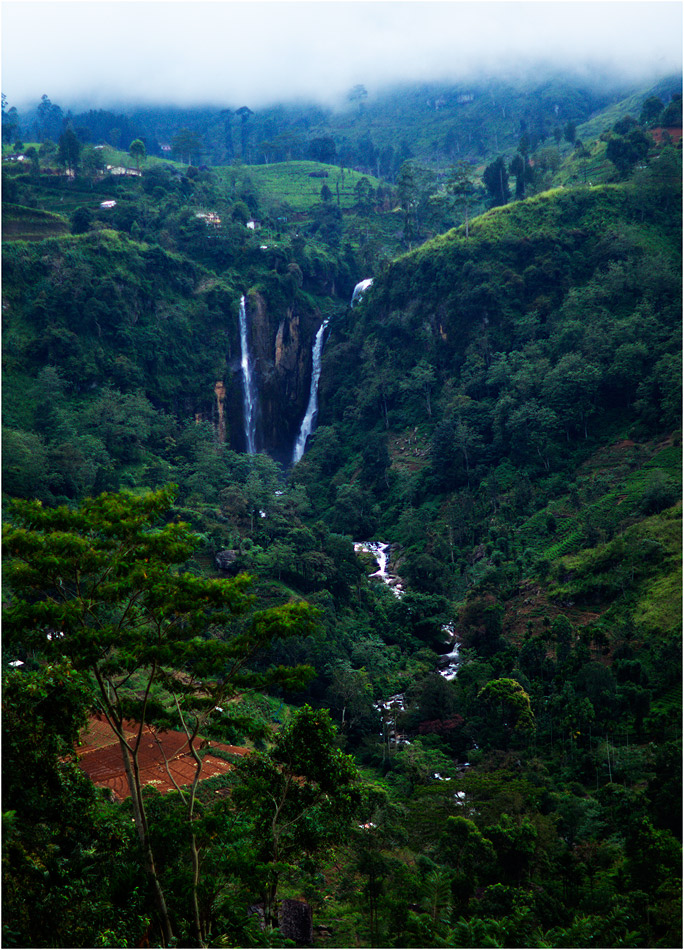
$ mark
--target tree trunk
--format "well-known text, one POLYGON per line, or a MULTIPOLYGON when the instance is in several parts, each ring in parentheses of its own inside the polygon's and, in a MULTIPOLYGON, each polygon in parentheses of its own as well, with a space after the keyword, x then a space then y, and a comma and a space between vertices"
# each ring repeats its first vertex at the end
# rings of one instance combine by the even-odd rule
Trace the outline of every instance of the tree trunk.
POLYGON ((191 833, 190 848, 193 878, 192 897, 193 917, 197 940, 200 947, 206 947, 205 935, 203 931, 199 907, 198 894, 200 871, 199 851, 197 845, 197 840, 193 829, 194 811, 197 787, 201 776, 202 768, 202 761, 197 752, 194 745, 195 735, 187 737, 190 750, 196 765, 196 770, 191 789, 188 804, 188 821, 191 833))
POLYGON ((151 888, 159 917, 159 921, 162 932, 164 946, 170 946, 174 940, 174 936, 170 918, 164 894, 158 875, 149 836, 149 832, 140 783, 137 761, 137 757, 133 754, 124 737, 120 734, 119 739, 128 784, 131 795, 135 824, 142 852, 145 871, 151 888))

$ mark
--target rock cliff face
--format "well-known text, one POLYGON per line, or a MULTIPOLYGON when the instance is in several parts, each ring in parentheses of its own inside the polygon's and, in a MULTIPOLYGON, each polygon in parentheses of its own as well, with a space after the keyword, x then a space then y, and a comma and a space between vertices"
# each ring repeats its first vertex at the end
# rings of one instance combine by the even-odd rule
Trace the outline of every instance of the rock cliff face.
MULTIPOLYGON (((263 293, 253 292, 247 296, 249 343, 258 394, 257 449, 266 451, 278 461, 289 463, 294 442, 307 405, 312 367, 312 347, 316 332, 322 320, 321 314, 299 299, 285 307, 272 306, 263 293)), ((224 403, 228 440, 232 449, 245 451, 245 438, 242 417, 242 378, 239 359, 240 345, 236 329, 235 340, 231 340, 230 351, 233 357, 229 364, 224 403)))

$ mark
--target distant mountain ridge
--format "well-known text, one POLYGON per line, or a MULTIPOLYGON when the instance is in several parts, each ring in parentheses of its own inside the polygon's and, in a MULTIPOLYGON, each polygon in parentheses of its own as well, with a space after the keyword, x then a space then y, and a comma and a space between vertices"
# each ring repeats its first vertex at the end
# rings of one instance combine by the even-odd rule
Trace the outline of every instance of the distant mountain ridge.
POLYGON ((351 91, 345 108, 326 107, 312 102, 282 103, 242 111, 242 103, 227 101, 226 107, 121 106, 75 113, 48 102, 14 117, 17 134, 31 141, 48 129, 48 137, 57 138, 60 124, 70 121, 84 141, 106 141, 127 149, 134 138, 142 137, 150 154, 169 157, 175 136, 184 128, 199 139, 198 161, 217 166, 238 160, 251 165, 311 158, 361 170, 392 181, 406 157, 443 168, 461 159, 477 164, 516 147, 521 135, 527 133, 534 145, 553 138, 569 121, 581 129, 581 135, 590 136, 607 127, 604 112, 617 118, 638 110, 645 99, 654 94, 666 100, 681 89, 681 75, 672 75, 644 85, 608 77, 590 78, 558 74, 546 76, 532 74, 513 80, 481 77, 470 81, 414 83, 368 91, 361 85, 351 91))

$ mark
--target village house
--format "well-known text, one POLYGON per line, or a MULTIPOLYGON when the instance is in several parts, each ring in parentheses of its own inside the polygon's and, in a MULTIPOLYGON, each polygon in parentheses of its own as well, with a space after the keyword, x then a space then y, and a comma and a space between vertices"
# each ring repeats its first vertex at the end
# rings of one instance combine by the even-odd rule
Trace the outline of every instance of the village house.
POLYGON ((114 176, 142 176, 142 172, 136 169, 128 168, 121 166, 115 166, 107 165, 106 169, 108 173, 114 176))
POLYGON ((207 225, 212 225, 217 226, 221 224, 221 217, 215 212, 211 211, 209 212, 197 212, 195 216, 200 219, 204 219, 207 225))

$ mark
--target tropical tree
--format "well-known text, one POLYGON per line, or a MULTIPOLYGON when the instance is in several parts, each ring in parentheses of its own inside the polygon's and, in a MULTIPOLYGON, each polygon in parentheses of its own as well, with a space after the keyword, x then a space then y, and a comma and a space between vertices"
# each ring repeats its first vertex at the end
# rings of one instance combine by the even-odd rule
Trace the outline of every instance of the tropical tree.
POLYGON ((536 727, 534 714, 531 707, 529 695, 517 681, 511 678, 504 677, 488 682, 479 692, 477 698, 486 710, 490 723, 494 727, 491 738, 495 741, 514 734, 529 733, 534 731, 536 727))
POLYGON ((340 843, 350 830, 350 820, 361 804, 361 787, 358 773, 351 757, 342 753, 336 745, 335 731, 328 711, 304 706, 276 738, 274 749, 267 755, 250 755, 238 767, 239 785, 234 789, 234 803, 252 815, 255 833, 257 882, 263 894, 266 921, 269 927, 277 925, 276 902, 279 883, 283 873, 296 873, 291 859, 312 856, 323 847, 340 843))
POLYGON ((496 160, 486 167, 483 173, 482 180, 490 197, 490 206, 494 207, 507 204, 510 198, 510 194, 508 174, 503 157, 499 156, 496 160))
POLYGON ((7 99, 6 94, 2 93, 2 144, 9 144, 17 134, 19 128, 17 108, 13 106, 7 109, 7 99))
POLYGON ((105 170, 105 162, 103 158, 103 151, 94 149, 92 146, 86 146, 81 154, 80 163, 82 174, 92 181, 105 170))
POLYGON ((247 123, 250 116, 255 113, 247 106, 243 106, 235 110, 235 114, 240 116, 241 122, 241 157, 243 162, 247 162, 248 129, 247 123))
POLYGON ((24 666, 2 674, 3 834, 2 880, 3 892, 3 947, 131 945, 138 942, 148 923, 139 889, 140 869, 135 859, 135 834, 125 813, 104 807, 92 784, 75 763, 74 747, 86 719, 89 690, 83 676, 76 672, 68 661, 57 661, 29 671, 24 666))
POLYGON ((420 197, 416 169, 413 162, 405 161, 399 171, 397 183, 397 191, 404 218, 404 238, 410 249, 417 230, 417 210, 420 197))
POLYGON ((185 731, 195 770, 191 786, 184 794, 190 844, 195 939, 203 946, 205 938, 198 909, 199 859, 192 824, 202 761, 198 753, 199 735, 212 711, 239 691, 270 683, 301 684, 303 670, 274 669, 258 676, 248 669, 249 660, 265 648, 272 638, 313 631, 314 621, 309 605, 299 602, 253 612, 247 575, 228 580, 209 580, 177 571, 199 543, 186 524, 169 520, 175 489, 171 487, 138 498, 126 492, 85 500, 78 509, 46 509, 37 501, 16 501, 12 507, 13 522, 3 529, 10 597, 4 616, 5 641, 18 654, 68 658, 76 671, 88 674, 91 685, 90 706, 105 718, 119 743, 144 867, 165 944, 174 940, 172 917, 157 865, 140 771, 139 752, 153 714, 172 715, 185 731))
POLYGON ((362 84, 357 84, 347 93, 347 101, 358 104, 359 112, 361 114, 363 107, 363 101, 367 98, 368 94, 366 87, 362 84))
POLYGON ((657 121, 662 113, 664 108, 664 104, 660 98, 656 96, 650 96, 644 102, 642 106, 639 118, 639 124, 645 127, 657 124, 657 121))
POLYGON ((606 156, 615 166, 621 178, 626 178, 632 168, 638 164, 646 161, 651 142, 648 136, 639 128, 633 128, 624 135, 613 135, 608 142, 606 150, 606 156))
POLYGON ((75 133, 68 127, 59 139, 59 161, 66 169, 68 173, 75 175, 79 162, 82 146, 75 133))
POLYGON ((40 102, 36 109, 37 119, 36 127, 37 137, 41 142, 48 138, 56 138, 63 127, 63 114, 61 108, 57 105, 52 103, 47 95, 43 94, 40 102))
POLYGON ((471 202, 475 192, 475 188, 472 175, 472 166, 463 161, 459 161, 452 167, 447 184, 447 192, 452 195, 455 207, 463 214, 466 240, 469 236, 469 211, 471 202))
POLYGON ((129 149, 129 153, 136 163, 136 168, 139 172, 141 162, 143 162, 146 156, 146 150, 144 142, 140 139, 136 139, 131 142, 129 149))
POLYGON ((336 148, 334 140, 331 136, 320 136, 311 140, 308 146, 308 156, 314 161, 322 163, 333 164, 336 158, 336 148))
POLYGON ((185 128, 176 133, 173 137, 171 142, 172 152, 177 156, 179 160, 188 164, 197 159, 201 151, 201 143, 196 134, 185 128))

